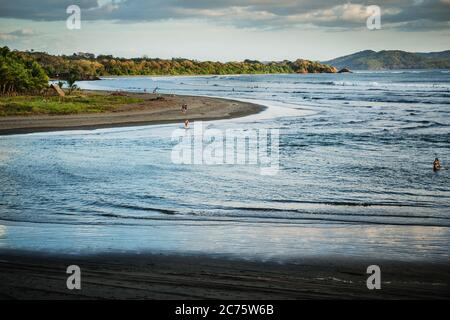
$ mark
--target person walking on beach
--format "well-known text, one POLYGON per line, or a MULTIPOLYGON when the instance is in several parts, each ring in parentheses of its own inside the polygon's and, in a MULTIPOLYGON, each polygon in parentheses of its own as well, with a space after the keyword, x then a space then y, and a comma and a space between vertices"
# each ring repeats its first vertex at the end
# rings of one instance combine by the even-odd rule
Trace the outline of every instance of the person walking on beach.
POLYGON ((436 157, 433 163, 433 171, 437 171, 441 169, 441 165, 439 159, 437 158, 436 157))
POLYGON ((183 104, 181 108, 181 111, 184 113, 188 112, 187 111, 187 104, 183 104))
POLYGON ((189 128, 189 120, 185 120, 184 124, 184 128, 187 129, 189 128))

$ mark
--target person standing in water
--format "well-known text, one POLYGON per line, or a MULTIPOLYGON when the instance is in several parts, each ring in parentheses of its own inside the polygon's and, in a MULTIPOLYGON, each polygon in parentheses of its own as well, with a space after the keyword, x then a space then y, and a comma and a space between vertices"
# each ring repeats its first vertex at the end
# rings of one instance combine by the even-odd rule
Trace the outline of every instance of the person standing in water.
POLYGON ((185 129, 188 129, 189 127, 189 120, 185 120, 184 125, 185 129))
POLYGON ((437 171, 441 169, 441 165, 439 159, 437 158, 436 157, 433 163, 433 171, 437 171))

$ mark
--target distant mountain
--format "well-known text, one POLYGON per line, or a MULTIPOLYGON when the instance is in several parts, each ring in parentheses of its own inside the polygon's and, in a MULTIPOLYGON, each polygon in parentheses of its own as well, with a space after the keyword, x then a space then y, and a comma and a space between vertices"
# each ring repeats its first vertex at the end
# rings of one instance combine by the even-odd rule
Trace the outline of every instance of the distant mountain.
POLYGON ((337 68, 348 68, 352 70, 379 70, 402 69, 427 69, 450 68, 450 50, 440 52, 420 53, 414 53, 397 50, 386 50, 377 52, 372 50, 365 50, 350 55, 344 56, 331 60, 322 62, 331 65, 337 68))
POLYGON ((450 50, 445 50, 447 51, 436 52, 420 53, 416 53, 416 54, 427 58, 438 59, 450 59, 450 50))

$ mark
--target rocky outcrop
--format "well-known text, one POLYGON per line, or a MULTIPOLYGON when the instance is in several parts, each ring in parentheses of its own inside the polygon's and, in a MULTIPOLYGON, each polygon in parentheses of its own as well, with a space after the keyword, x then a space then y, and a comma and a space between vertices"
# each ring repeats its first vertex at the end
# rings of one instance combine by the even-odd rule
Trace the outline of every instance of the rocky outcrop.
POLYGON ((343 68, 339 70, 338 73, 351 73, 353 72, 349 69, 347 68, 343 68))

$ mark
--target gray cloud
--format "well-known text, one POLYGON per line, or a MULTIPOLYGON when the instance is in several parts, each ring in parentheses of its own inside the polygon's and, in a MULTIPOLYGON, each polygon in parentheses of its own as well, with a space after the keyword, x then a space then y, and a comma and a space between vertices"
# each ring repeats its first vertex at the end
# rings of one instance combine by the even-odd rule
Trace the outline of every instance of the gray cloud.
POLYGON ((5 18, 11 18, 26 19, 40 21, 50 21, 63 20, 67 19, 66 9, 69 5, 76 4, 83 10, 92 9, 98 7, 97 0, 0 0, 0 17, 5 18))
POLYGON ((0 32, 0 40, 14 40, 14 39, 30 37, 35 35, 35 33, 32 29, 26 28, 22 29, 20 29, 5 33, 4 32, 0 32))
POLYGON ((352 2, 340 0, 202 0, 123 0, 110 1, 84 0, 79 1, 69 0, 43 0, 39 1, 31 0, 0 0, 0 17, 53 21, 66 19, 67 15, 65 11, 66 7, 72 4, 78 4, 82 10, 82 20, 114 20, 120 22, 153 21, 172 19, 203 19, 219 23, 245 27, 266 28, 282 28, 299 25, 305 25, 332 28, 363 28, 368 15, 366 11, 366 5, 379 5, 382 10, 382 24, 402 29, 425 30, 449 28, 450 0, 390 0, 368 1, 356 0, 352 2))

